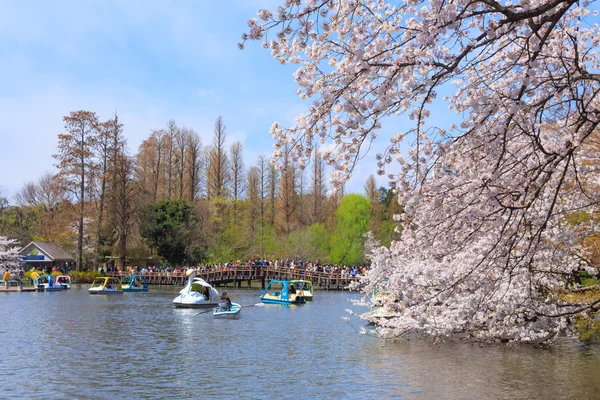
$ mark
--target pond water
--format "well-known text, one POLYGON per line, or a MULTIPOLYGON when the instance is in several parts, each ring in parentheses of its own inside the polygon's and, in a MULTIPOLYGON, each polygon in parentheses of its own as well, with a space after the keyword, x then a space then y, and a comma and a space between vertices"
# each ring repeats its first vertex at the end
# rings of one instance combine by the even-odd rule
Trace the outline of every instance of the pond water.
MULTIPOLYGON (((325 398, 388 399, 392 398, 473 399, 595 399, 600 398, 600 348, 576 345, 566 340, 549 350, 521 347, 488 346, 447 344, 435 346, 425 341, 386 341, 357 333, 362 321, 344 322, 345 309, 365 310, 351 305, 348 299, 360 297, 357 293, 317 291, 313 302, 298 306, 260 305, 243 308, 240 320, 215 320, 210 313, 197 315, 204 310, 175 309, 171 302, 181 287, 151 287, 149 292, 104 296, 87 294, 88 285, 75 285, 70 291, 43 293, 0 293, 0 341, 2 348, 0 359, 0 398, 77 398, 84 399, 113 398, 239 398, 243 399, 294 398, 298 399, 325 398)), ((233 301, 245 305, 259 304, 260 290, 226 289, 233 301)))

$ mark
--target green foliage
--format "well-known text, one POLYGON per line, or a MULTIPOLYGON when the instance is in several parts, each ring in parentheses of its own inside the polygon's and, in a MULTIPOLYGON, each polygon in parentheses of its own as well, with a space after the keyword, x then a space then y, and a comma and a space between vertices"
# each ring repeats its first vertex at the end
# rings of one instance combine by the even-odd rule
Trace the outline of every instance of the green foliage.
POLYGON ((587 343, 596 343, 600 342, 600 322, 598 313, 593 313, 590 315, 580 315, 575 318, 574 325, 576 331, 580 340, 587 343))
POLYGON ((256 235, 255 234, 253 245, 248 254, 249 258, 264 258, 262 257, 270 258, 274 258, 278 251, 278 247, 273 227, 270 225, 265 225, 265 226, 258 228, 256 235))
POLYGON ((566 221, 569 225, 574 226, 578 225, 582 223, 590 221, 592 218, 592 214, 591 214, 587 212, 572 212, 574 213, 569 213, 564 216, 564 217, 566 221))
POLYGON ((283 251, 280 255, 285 258, 303 259, 303 260, 315 258, 315 249, 310 245, 315 242, 311 238, 310 232, 308 228, 301 228, 291 232, 287 237, 287 239, 283 244, 282 242, 283 251))
POLYGON ((244 258, 245 248, 244 249, 243 237, 238 230, 233 227, 229 227, 220 235, 218 237, 214 246, 210 250, 208 254, 208 259, 209 263, 222 263, 244 258))
POLYGON ((25 271, 25 277, 29 279, 32 279, 32 274, 35 273, 39 274, 39 270, 38 272, 35 268, 31 268, 30 270, 25 271))
POLYGON ((591 278, 583 278, 581 279, 582 285, 583 287, 592 286, 596 285, 600 283, 600 280, 591 278))
POLYGON ((371 215, 370 203, 368 199, 361 195, 356 194, 352 194, 343 197, 335 217, 335 229, 331 237, 331 248, 330 253, 331 261, 338 264, 361 265, 364 260, 364 247, 365 233, 367 232, 371 215))
POLYGON ((281 235, 277 236, 273 227, 269 225, 258 228, 250 246, 241 257, 229 258, 228 261, 235 259, 245 259, 266 258, 270 259, 281 258, 291 258, 307 260, 324 260, 328 259, 329 244, 329 234, 325 226, 321 222, 308 227, 302 227, 293 231, 288 235, 281 235))
POLYGON ((196 228, 197 220, 193 208, 184 200, 164 200, 149 204, 140 211, 139 218, 139 225, 140 235, 146 239, 151 247, 155 249, 159 255, 166 259, 170 264, 175 265, 184 263, 188 258, 188 249, 195 226, 196 228))
POLYGON ((375 204, 373 208, 375 213, 372 217, 370 227, 374 234, 374 238, 383 245, 389 247, 392 241, 399 239, 400 234, 394 231, 399 224, 392 218, 396 214, 400 214, 403 212, 403 208, 398 202, 398 197, 391 188, 380 187, 379 190, 378 204, 375 204))
POLYGON ((0 209, 0 235, 15 239, 22 244, 26 244, 33 240, 40 237, 39 233, 41 229, 42 219, 44 214, 41 206, 8 206, 0 209))
POLYGON ((321 261, 328 261, 329 257, 330 247, 330 235, 327 229, 323 223, 316 223, 308 227, 309 233, 309 245, 312 250, 312 254, 311 259, 317 259, 321 261))
POLYGON ((600 283, 600 280, 598 279, 593 278, 587 271, 583 270, 578 272, 581 280, 581 283, 583 287, 592 286, 596 285, 600 283))
POLYGON ((192 251, 190 255, 188 257, 188 261, 190 265, 199 265, 203 263, 206 259, 207 258, 207 254, 205 249, 200 247, 195 247, 192 251))
MULTIPOLYGON (((102 275, 96 271, 78 271, 72 270, 69 274, 73 283, 83 284, 88 283, 92 283, 95 278, 96 278, 102 275)), ((35 273, 39 275, 44 274, 34 268, 30 268, 32 269, 25 271, 25 277, 32 280, 32 275, 35 273)), ((56 276, 62 274, 55 272, 50 275, 56 276)))
POLYGON ((384 212, 385 213, 386 213, 392 203, 393 198, 394 199, 395 195, 392 188, 388 188, 380 187, 379 190, 379 203, 383 206, 384 212))
POLYGON ((381 231, 380 236, 376 238, 380 241, 381 245, 389 247, 392 241, 399 238, 400 234, 395 232, 395 230, 398 225, 395 221, 390 221, 386 220, 381 223, 381 231))

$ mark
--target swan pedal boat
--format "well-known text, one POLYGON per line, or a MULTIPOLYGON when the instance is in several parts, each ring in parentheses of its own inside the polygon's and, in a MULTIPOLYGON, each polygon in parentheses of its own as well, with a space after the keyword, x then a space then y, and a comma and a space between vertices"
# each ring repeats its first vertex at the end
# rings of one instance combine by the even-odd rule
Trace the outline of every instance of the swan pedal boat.
POLYGON ((218 305, 219 295, 218 291, 201 278, 195 277, 195 273, 192 273, 189 277, 188 282, 185 287, 181 290, 179 295, 172 301, 176 308, 191 308, 214 307, 218 305))
POLYGON ((97 277, 93 282, 91 286, 88 290, 90 294, 118 294, 123 293, 120 283, 117 278, 111 277, 97 277))
POLYGON ((260 297, 262 302, 268 304, 302 304, 306 302, 306 300, 303 294, 304 289, 302 285, 299 281, 293 282, 282 280, 271 280, 260 297))
POLYGON ((215 308, 213 312, 213 317, 221 319, 237 319, 240 317, 240 313, 242 306, 237 303, 233 303, 232 302, 231 307, 229 310, 218 307, 215 308))

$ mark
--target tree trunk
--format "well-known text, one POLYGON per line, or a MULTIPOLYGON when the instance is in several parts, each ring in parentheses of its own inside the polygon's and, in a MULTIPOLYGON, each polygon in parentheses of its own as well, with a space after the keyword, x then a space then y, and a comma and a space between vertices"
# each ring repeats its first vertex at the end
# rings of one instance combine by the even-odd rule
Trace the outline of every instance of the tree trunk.
POLYGON ((76 268, 77 271, 81 271, 83 258, 82 252, 83 248, 83 232, 84 214, 85 200, 84 196, 85 192, 85 169, 83 166, 82 170, 80 188, 80 213, 79 217, 78 238, 78 256, 76 268))

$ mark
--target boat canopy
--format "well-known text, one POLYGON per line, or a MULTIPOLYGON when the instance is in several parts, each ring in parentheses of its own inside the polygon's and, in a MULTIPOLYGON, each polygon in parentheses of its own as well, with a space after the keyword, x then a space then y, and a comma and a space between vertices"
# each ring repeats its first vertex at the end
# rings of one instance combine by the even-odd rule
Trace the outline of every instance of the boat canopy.
POLYGON ((213 287, 201 278, 194 278, 192 284, 199 284, 206 287, 213 287))

